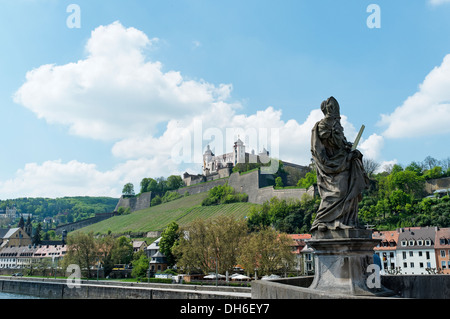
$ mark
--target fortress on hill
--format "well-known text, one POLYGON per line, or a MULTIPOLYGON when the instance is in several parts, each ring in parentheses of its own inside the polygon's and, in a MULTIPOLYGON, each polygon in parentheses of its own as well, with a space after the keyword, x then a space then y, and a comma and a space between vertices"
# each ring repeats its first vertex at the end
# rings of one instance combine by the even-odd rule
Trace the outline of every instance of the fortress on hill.
MULTIPOLYGON (((306 193, 312 195, 316 194, 314 186, 309 189, 294 188, 274 189, 275 181, 274 175, 270 174, 262 174, 260 169, 256 169, 241 173, 232 171, 237 164, 246 163, 268 163, 270 160, 270 154, 265 148, 256 155, 254 151, 246 152, 244 143, 238 138, 233 147, 232 152, 215 156, 208 145, 203 157, 202 174, 193 175, 186 172, 182 175, 185 186, 175 191, 182 195, 188 193, 191 195, 206 192, 217 186, 227 184, 235 189, 235 191, 248 194, 248 202, 262 204, 274 197, 282 199, 288 199, 290 198, 299 199, 306 193)), ((116 207, 116 211, 121 207, 130 208, 132 212, 150 207, 153 196, 151 191, 135 197, 121 197, 116 207)), ((310 171, 309 167, 281 161, 286 175, 284 182, 284 186, 296 186, 299 179, 304 177, 306 173, 310 171)))
MULTIPOLYGON (((186 186, 190 186, 223 178, 231 177, 233 169, 237 164, 250 163, 261 163, 265 164, 270 162, 270 154, 265 148, 259 153, 257 155, 253 149, 250 154, 246 150, 244 143, 238 138, 234 143, 232 152, 219 155, 215 155, 211 150, 209 144, 203 156, 202 174, 192 175, 186 172, 183 176, 183 179, 186 186)), ((299 178, 303 178, 310 169, 307 167, 283 161, 281 161, 284 169, 287 173, 288 177, 284 184, 287 186, 295 186, 299 178)), ((272 176, 267 176, 269 185, 272 176)))

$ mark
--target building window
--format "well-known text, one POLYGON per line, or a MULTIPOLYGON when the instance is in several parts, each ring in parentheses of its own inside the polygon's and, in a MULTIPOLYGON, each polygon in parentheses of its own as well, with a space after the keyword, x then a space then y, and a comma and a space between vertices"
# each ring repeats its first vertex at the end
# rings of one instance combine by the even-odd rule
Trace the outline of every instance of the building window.
POLYGON ((425 243, 426 246, 430 246, 431 245, 431 241, 430 240, 426 240, 425 243))
POLYGON ((401 242, 402 246, 407 246, 407 241, 403 241, 401 242))
POLYGON ((422 257, 422 251, 419 251, 418 253, 419 257, 422 257))
POLYGON ((411 262, 410 265, 411 268, 414 268, 414 262, 411 262))
POLYGON ((406 259, 406 252, 402 252, 402 255, 403 259, 406 259))
POLYGON ((430 254, 427 250, 426 255, 426 259, 430 259, 430 254))
POLYGON ((413 251, 409 251, 409 256, 412 257, 413 257, 413 251))
POLYGON ((421 246, 423 245, 423 240, 418 240, 417 243, 420 247, 421 246))
POLYGON ((446 255, 445 250, 442 250, 440 251, 441 257, 446 257, 446 255))
POLYGON ((446 263, 447 262, 443 261, 441 263, 442 268, 441 266, 442 269, 446 269, 446 263))
POLYGON ((414 240, 410 240, 409 243, 410 246, 414 246, 414 240))
POLYGON ((420 262, 419 265, 420 268, 423 268, 424 266, 423 262, 420 262))
POLYGON ((403 264, 404 268, 407 268, 407 263, 405 261, 403 264))

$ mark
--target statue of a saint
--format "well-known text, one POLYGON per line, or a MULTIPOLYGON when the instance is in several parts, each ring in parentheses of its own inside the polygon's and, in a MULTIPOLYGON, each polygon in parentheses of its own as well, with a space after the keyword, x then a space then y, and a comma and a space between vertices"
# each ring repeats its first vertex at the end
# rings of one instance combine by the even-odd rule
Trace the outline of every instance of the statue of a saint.
POLYGON ((338 102, 333 96, 327 100, 322 102, 321 109, 325 117, 315 125, 312 131, 311 146, 312 155, 316 166, 318 190, 321 197, 321 203, 311 229, 311 231, 320 231, 355 228, 358 228, 358 204, 362 197, 362 191, 368 187, 369 180, 363 166, 362 159, 362 154, 357 150, 352 150, 352 143, 348 142, 344 135, 344 130, 340 122, 340 110, 338 102))

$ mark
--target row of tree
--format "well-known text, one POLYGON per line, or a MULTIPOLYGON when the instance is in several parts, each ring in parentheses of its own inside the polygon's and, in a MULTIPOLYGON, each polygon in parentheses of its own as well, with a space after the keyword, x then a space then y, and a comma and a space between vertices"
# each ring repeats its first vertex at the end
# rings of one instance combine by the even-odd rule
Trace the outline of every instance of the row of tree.
POLYGON ((69 223, 92 217, 99 213, 112 212, 117 204, 117 198, 103 197, 65 197, 56 199, 46 198, 21 198, 4 200, 0 200, 0 210, 4 210, 15 207, 19 216, 23 214, 32 214, 34 223, 42 221, 49 216, 50 222, 55 221, 55 225, 69 223))
MULTIPOLYGON (((116 238, 110 234, 102 237, 96 237, 91 233, 75 232, 67 238, 67 252, 62 261, 62 267, 65 268, 72 264, 76 264, 83 270, 91 269, 92 266, 101 264, 104 269, 105 276, 108 276, 111 272, 115 264, 130 264, 133 260, 133 248, 131 240, 124 236, 116 238)), ((91 277, 91 273, 87 270, 86 275, 89 279, 91 277)))
POLYGON ((161 252, 168 257, 169 265, 177 265, 183 272, 190 273, 200 272, 207 274, 216 271, 223 274, 227 271, 231 273, 236 265, 240 265, 250 274, 267 275, 289 271, 296 263, 295 257, 292 253, 292 241, 287 234, 279 232, 270 227, 262 228, 257 231, 250 231, 244 219, 237 220, 228 216, 222 216, 215 219, 199 219, 184 227, 179 227, 175 222, 168 226, 162 235, 160 246, 161 252))
POLYGON ((412 162, 406 166, 395 164, 384 168, 384 172, 378 172, 381 165, 371 160, 364 160, 365 168, 371 180, 371 187, 364 193, 359 209, 359 216, 362 223, 370 224, 380 230, 390 230, 401 227, 418 227, 431 226, 450 227, 450 207, 449 196, 438 196, 434 197, 426 196, 425 186, 426 180, 450 176, 450 158, 439 160, 429 156, 421 162, 412 162))
MULTIPOLYGON (((155 179, 153 178, 143 178, 140 183, 140 192, 138 193, 152 192, 161 197, 168 191, 173 191, 185 185, 181 177, 177 175, 172 175, 167 178, 163 177, 159 177, 155 179)), ((122 195, 127 196, 135 196, 136 194, 133 183, 128 183, 123 186, 122 195)))

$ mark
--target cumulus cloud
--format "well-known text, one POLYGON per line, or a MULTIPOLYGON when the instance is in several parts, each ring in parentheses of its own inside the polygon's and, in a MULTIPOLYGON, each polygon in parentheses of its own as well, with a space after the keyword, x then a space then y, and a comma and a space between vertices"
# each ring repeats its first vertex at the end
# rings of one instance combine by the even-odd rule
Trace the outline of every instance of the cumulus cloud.
POLYGON ((41 164, 35 163, 26 164, 24 168, 17 171, 14 178, 0 182, 0 191, 2 198, 33 197, 50 197, 54 198, 68 196, 103 196, 120 197, 123 185, 129 182, 134 183, 136 192, 139 192, 139 184, 144 176, 168 176, 169 172, 173 172, 171 167, 164 165, 156 158, 149 159, 145 158, 141 158, 127 161, 118 165, 112 169, 107 171, 100 171, 95 164, 83 163, 75 160, 67 162, 63 162, 60 160, 53 160, 47 161, 41 164))
POLYGON ((118 22, 96 28, 92 33, 85 47, 87 55, 85 59, 64 65, 46 64, 26 73, 26 81, 14 95, 15 102, 22 105, 50 123, 56 123, 67 125, 72 133, 80 136, 103 140, 125 138, 155 132, 157 124, 175 118, 181 118, 201 112, 217 100, 225 100, 230 95, 231 87, 225 84, 215 85, 206 82, 186 79, 177 71, 163 71, 162 63, 147 61, 145 51, 157 39, 149 39, 143 32, 133 28, 126 28, 118 22))
POLYGON ((375 133, 371 135, 366 139, 362 141, 358 148, 366 158, 374 160, 378 160, 380 158, 382 147, 383 149, 384 143, 384 139, 383 137, 375 133))
POLYGON ((433 6, 438 6, 446 3, 450 3, 450 0, 429 0, 429 3, 433 6))
POLYGON ((436 67, 428 74, 416 93, 408 98, 402 105, 395 109, 393 113, 387 115, 383 114, 379 124, 387 127, 383 134, 386 138, 398 138, 428 136, 449 133, 450 127, 448 124, 450 121, 450 55, 446 55, 441 65, 436 67))
MULTIPOLYGON (((87 57, 76 62, 63 65, 43 65, 27 73, 25 82, 17 91, 14 100, 48 122, 66 125, 73 134, 100 140, 113 140, 112 156, 125 161, 108 171, 102 171, 94 164, 72 161, 65 163, 58 160, 41 163, 31 163, 16 172, 14 178, 0 183, 0 190, 3 196, 45 196, 92 195, 119 196, 125 183, 132 182, 137 189, 142 178, 166 176, 185 172, 200 173, 203 153, 208 143, 217 155, 232 151, 232 145, 238 136, 245 142, 247 152, 260 152, 264 148, 270 151, 272 156, 301 165, 309 165, 311 156, 310 147, 311 129, 323 116, 319 109, 313 109, 304 122, 293 119, 284 120, 282 111, 271 106, 251 114, 238 114, 243 106, 238 102, 229 102, 232 86, 228 84, 213 85, 207 82, 190 80, 176 71, 163 71, 162 63, 148 61, 145 50, 159 40, 149 38, 136 28, 126 28, 118 22, 96 28, 85 46, 87 57), (166 126, 161 135, 156 135, 156 127, 166 122, 166 126)), ((375 157, 383 145, 378 136, 372 136, 361 143, 361 148, 375 157)), ((347 137, 352 142, 358 132, 344 114, 341 121, 347 137)))

